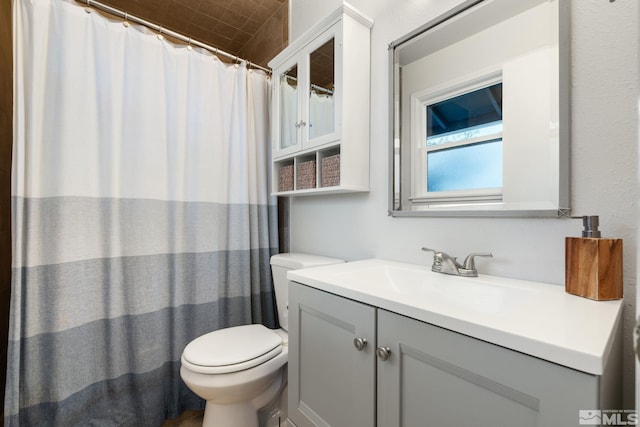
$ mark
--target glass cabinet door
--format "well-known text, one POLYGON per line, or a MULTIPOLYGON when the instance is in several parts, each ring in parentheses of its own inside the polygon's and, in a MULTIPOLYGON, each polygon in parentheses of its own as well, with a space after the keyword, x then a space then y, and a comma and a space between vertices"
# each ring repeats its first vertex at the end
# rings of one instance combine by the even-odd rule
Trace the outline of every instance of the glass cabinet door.
POLYGON ((323 144, 335 139, 336 126, 335 119, 336 115, 335 94, 335 38, 334 36, 309 54, 309 70, 308 111, 308 125, 304 129, 306 139, 310 146, 323 144))
POLYGON ((294 64, 293 66, 279 76, 279 116, 280 114, 279 127, 278 151, 282 152, 284 150, 291 149, 299 144, 299 140, 298 131, 299 127, 298 96, 298 65, 294 64))
POLYGON ((311 43, 299 54, 282 63, 276 72, 277 78, 274 90, 276 112, 274 134, 273 157, 279 158, 335 142, 340 140, 341 123, 337 120, 341 96, 341 81, 336 74, 336 64, 337 52, 340 52, 340 36, 336 31, 337 24, 311 43))

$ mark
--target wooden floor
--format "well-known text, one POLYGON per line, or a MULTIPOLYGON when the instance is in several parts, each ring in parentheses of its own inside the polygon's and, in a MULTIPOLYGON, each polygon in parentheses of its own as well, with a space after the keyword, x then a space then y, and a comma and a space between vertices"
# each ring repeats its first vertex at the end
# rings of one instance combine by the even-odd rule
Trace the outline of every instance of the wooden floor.
POLYGON ((202 426, 204 411, 186 411, 177 418, 166 420, 162 427, 200 427, 202 426))

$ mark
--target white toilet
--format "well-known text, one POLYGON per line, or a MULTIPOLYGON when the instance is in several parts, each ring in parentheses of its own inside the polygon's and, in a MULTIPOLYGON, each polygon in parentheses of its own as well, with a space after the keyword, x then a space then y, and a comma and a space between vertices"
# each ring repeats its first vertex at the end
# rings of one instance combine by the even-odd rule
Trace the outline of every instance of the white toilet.
MULTIPOLYGON (((246 325, 218 330, 196 338, 186 346, 182 354, 180 374, 183 380, 192 391, 206 400, 203 427, 258 427, 258 411, 278 399, 278 394, 286 389, 286 365, 288 358, 288 282, 286 276, 288 270, 326 265, 344 262, 343 260, 298 253, 289 253, 271 256, 271 264, 279 321, 281 329, 273 330, 258 324, 246 325)), ((286 412, 281 417, 286 420, 286 412)), ((286 402, 286 397, 280 401, 286 402)))

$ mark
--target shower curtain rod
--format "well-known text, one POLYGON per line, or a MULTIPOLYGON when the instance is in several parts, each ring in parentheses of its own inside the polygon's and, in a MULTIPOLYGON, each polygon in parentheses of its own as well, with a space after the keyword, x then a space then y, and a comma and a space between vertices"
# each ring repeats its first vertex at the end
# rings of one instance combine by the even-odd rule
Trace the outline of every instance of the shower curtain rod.
POLYGON ((191 45, 203 48, 217 56, 219 55, 237 62, 243 62, 247 63, 249 68, 257 68, 271 74, 271 70, 241 58, 237 55, 234 55, 186 36, 140 18, 120 10, 94 0, 75 0, 81 4, 86 4, 86 6, 95 8, 124 19, 126 21, 131 21, 149 28, 159 33, 159 35, 167 35, 191 45))

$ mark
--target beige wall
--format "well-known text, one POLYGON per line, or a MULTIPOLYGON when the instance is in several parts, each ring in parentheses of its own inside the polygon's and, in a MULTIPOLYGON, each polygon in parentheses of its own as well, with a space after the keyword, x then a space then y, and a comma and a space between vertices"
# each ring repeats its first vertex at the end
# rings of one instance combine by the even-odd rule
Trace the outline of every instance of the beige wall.
POLYGON ((239 52, 240 57, 247 59, 259 65, 266 67, 268 62, 277 54, 288 45, 288 18, 289 2, 285 1, 273 15, 264 24, 239 52))
POLYGON ((10 214, 11 198, 10 194, 11 188, 11 158, 12 136, 12 51, 11 18, 11 0, 0 0, 0 388, 0 398, 4 399, 4 394, 6 374, 6 362, 10 291, 11 265, 11 233, 10 214))

